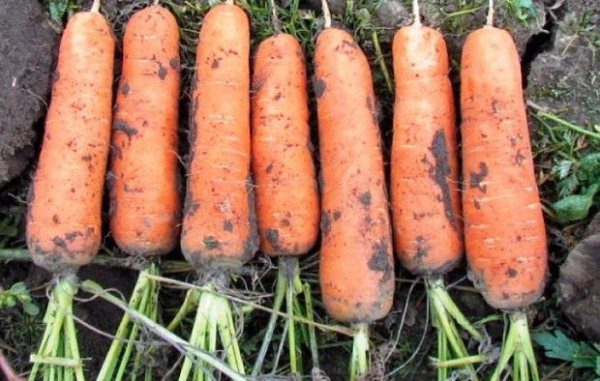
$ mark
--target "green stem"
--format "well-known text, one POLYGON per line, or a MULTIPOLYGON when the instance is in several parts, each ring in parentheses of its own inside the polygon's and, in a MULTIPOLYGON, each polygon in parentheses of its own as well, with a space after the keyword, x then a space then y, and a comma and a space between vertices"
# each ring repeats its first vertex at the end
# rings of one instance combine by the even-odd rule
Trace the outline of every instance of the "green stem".
POLYGON ((126 303, 103 289, 103 288, 91 280, 82 281, 81 287, 87 292, 100 297, 127 312, 134 319, 158 336, 167 342, 180 348, 184 348, 187 351, 221 372, 233 381, 247 381, 246 377, 232 369, 220 360, 200 349, 189 345, 187 342, 139 312, 129 308, 126 303))
POLYGON ((457 368, 462 367, 468 364, 475 364, 484 362, 489 359, 484 355, 474 355, 472 356, 468 356, 463 358, 444 360, 438 359, 434 359, 433 365, 438 368, 457 368))
MULTIPOLYGON (((290 369, 292 374, 300 374, 301 368, 300 357, 296 355, 298 355, 298 345, 296 339, 296 333, 294 321, 295 320, 289 319, 287 320, 288 328, 288 345, 289 355, 290 369)), ((292 283, 293 279, 288 279, 289 283, 287 287, 286 294, 286 311, 289 316, 294 316, 294 304, 295 294, 294 289, 292 283)))
MULTIPOLYGON (((98 381, 105 380, 122 381, 131 373, 131 380, 135 379, 139 373, 140 369, 144 368, 142 358, 141 360, 143 349, 138 349, 136 342, 138 339, 141 326, 136 322, 132 322, 131 316, 125 313, 122 319, 97 377, 98 381), (133 370, 129 369, 130 361, 133 355, 133 370)), ((151 312, 157 308, 158 290, 158 282, 149 279, 147 275, 155 275, 159 273, 156 264, 151 264, 148 268, 140 272, 139 276, 129 301, 129 308, 143 314, 153 320, 156 320, 157 311, 151 312)), ((152 372, 152 367, 146 367, 143 372, 147 374, 152 372)))
POLYGON ((513 358, 513 381, 539 381, 539 375, 532 345, 528 326, 527 317, 523 312, 512 312, 509 317, 510 323, 508 333, 504 340, 499 360, 496 368, 489 381, 499 381, 505 368, 507 367, 511 358, 513 358))
MULTIPOLYGON (((437 329, 437 336, 438 340, 437 344, 438 348, 438 358, 440 362, 448 361, 447 344, 448 342, 445 333, 444 329, 437 329)), ((447 381, 447 375, 448 371, 445 367, 438 369, 438 381, 447 381)), ((438 326, 436 321, 437 319, 434 314, 433 321, 433 325, 438 326)))
POLYGON ((583 135, 596 139, 600 139, 600 134, 594 132, 569 122, 565 120, 554 115, 544 111, 538 106, 534 106, 530 103, 529 105, 537 111, 538 116, 552 121, 570 129, 583 135))
POLYGON ((40 346, 36 355, 31 355, 30 360, 34 365, 28 379, 34 381, 41 367, 43 380, 71 381, 75 377, 77 381, 84 381, 82 360, 80 356, 77 341, 77 337, 72 314, 73 297, 77 292, 77 287, 71 277, 65 276, 60 278, 52 291, 44 320, 46 327, 40 346))
POLYGON ((369 370, 369 339, 368 324, 364 323, 359 323, 354 326, 355 333, 353 339, 353 347, 350 365, 350 381, 355 381, 366 375, 369 370))
POLYGON ((200 297, 200 291, 195 288, 190 288, 186 293, 186 295, 182 304, 174 317, 167 327, 168 330, 173 331, 178 327, 187 315, 197 308, 200 297))
MULTIPOLYGON (((433 325, 437 328, 438 334, 438 350, 439 362, 446 363, 454 358, 461 359, 469 357, 468 351, 464 342, 457 329, 457 324, 470 334, 474 338, 480 341, 484 338, 467 319, 450 297, 441 278, 427 278, 426 282, 430 308, 433 319, 433 325)), ((469 372, 472 380, 477 380, 473 365, 467 362, 459 362, 463 368, 469 372)), ((448 374, 447 367, 438 367, 438 380, 445 380, 448 374)))
MULTIPOLYGON (((313 369, 320 369, 319 361, 318 346, 315 329, 314 325, 307 325, 309 334, 309 339, 311 354, 313 369)), ((310 284, 304 282, 303 286, 303 290, 306 309, 306 316, 308 320, 313 321, 314 319, 314 314, 310 284)))
MULTIPOLYGON (((266 355, 274 333, 278 316, 276 313, 272 313, 270 317, 264 337, 251 374, 253 377, 257 377, 261 371, 266 355)), ((274 298, 273 309, 274 312, 280 312, 281 306, 286 294, 287 280, 281 266, 280 265, 278 272, 276 283, 276 289, 274 298)))
POLYGON ((372 31, 372 38, 376 56, 385 80, 386 85, 389 92, 393 94, 394 90, 391 78, 382 52, 377 33, 377 31, 372 31))

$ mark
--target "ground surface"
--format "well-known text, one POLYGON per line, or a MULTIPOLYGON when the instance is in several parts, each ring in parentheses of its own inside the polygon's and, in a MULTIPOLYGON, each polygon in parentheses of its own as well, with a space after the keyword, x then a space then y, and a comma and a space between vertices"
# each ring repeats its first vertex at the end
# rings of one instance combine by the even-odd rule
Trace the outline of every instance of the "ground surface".
MULTIPOLYGON (((553 207, 554 202, 583 193, 600 180, 593 155, 600 147, 600 140, 547 117, 547 113, 596 134, 600 132, 600 65, 597 50, 600 46, 600 3, 596 0, 537 1, 507 0, 498 7, 496 25, 510 30, 515 37, 522 59, 538 178, 546 213, 550 246, 550 271, 544 299, 530 310, 533 332, 561 330, 576 341, 597 340, 598 297, 600 284, 598 280, 597 228, 590 227, 590 236, 576 248, 573 255, 562 268, 562 278, 558 288, 559 267, 564 264, 568 254, 583 238, 590 219, 586 214, 565 222, 553 207)), ((42 129, 35 122, 45 110, 39 97, 44 98, 49 84, 55 49, 52 41, 55 33, 41 13, 35 10, 23 13, 2 8, 29 2, 0 2, 0 19, 10 13, 8 21, 0 23, 0 86, 0 137, 0 248, 24 248, 23 222, 26 210, 26 197, 32 166, 11 182, 1 187, 8 176, 6 153, 21 152, 42 129), (13 98, 12 77, 5 77, 11 68, 22 73, 18 83, 37 96, 13 98), (14 40, 8 51, 4 43, 7 29, 14 40), (17 113, 5 111, 5 105, 16 107, 17 113)), ((432 329, 426 327, 426 307, 422 283, 412 288, 414 280, 406 271, 399 270, 395 304, 392 314, 374 326, 373 341, 376 346, 372 379, 433 379, 428 357, 435 352, 435 339, 432 329)), ((391 123, 393 95, 386 81, 386 72, 391 70, 390 42, 396 27, 411 22, 409 1, 376 1, 356 0, 351 2, 331 1, 335 22, 353 31, 372 64, 378 103, 379 117, 387 156, 391 142, 391 123)), ((466 34, 484 24, 487 0, 422 0, 423 22, 440 27, 448 42, 453 69, 450 75, 458 86, 460 52, 466 34)), ((198 28, 209 5, 206 1, 164 0, 164 4, 176 14, 181 27, 183 89, 181 99, 182 157, 187 154, 186 139, 190 84, 198 28)), ((27 371, 28 354, 37 346, 42 324, 40 316, 32 317, 18 307, 0 308, 0 347, 18 371, 27 371)), ((79 327, 82 352, 91 359, 85 364, 93 375, 110 341, 96 330, 113 333, 121 315, 114 307, 95 300, 77 303, 76 315, 97 329, 79 327)), ((322 27, 318 1, 285 1, 281 13, 284 27, 298 36, 310 58, 315 36, 322 27)), ((12 263, 0 265, 0 286, 6 289, 16 282, 24 281, 34 296, 34 301, 43 309, 49 275, 27 263, 12 263)), ((322 367, 332 380, 345 379, 349 340, 330 332, 320 334, 320 359, 322 367)), ((459 282, 451 293, 470 319, 477 320, 494 313, 465 278, 465 268, 461 267, 450 275, 449 280, 459 282)), ((262 293, 271 293, 275 272, 270 261, 260 258, 251 263, 253 269, 234 284, 241 289, 262 293)), ((592 380, 590 370, 574 368, 571 362, 546 358, 541 347, 536 347, 545 380, 592 380)), ((81 270, 81 278, 93 277, 106 287, 114 287, 128 295, 135 280, 135 271, 88 267, 81 270)), ((104 0, 103 11, 113 24, 117 38, 121 37, 125 23, 134 11, 145 6, 149 0, 104 0)), ((255 311, 245 317, 242 350, 251 365, 268 315, 255 311)), ((272 33, 267 1, 239 1, 251 16, 254 45, 272 33)), ((315 291, 317 321, 330 323, 318 301, 317 265, 314 254, 303 261, 304 278, 311 282, 315 291)), ((59 1, 43 0, 39 9, 45 12, 58 3, 67 4, 64 14, 53 9, 55 18, 65 21, 68 13, 90 5, 91 1, 59 1)), ((165 288, 161 298, 166 322, 182 299, 182 291, 165 288)), ((488 334, 498 343, 502 335, 502 321, 487 325, 488 334)), ((103 252, 122 257, 108 234, 103 245, 103 252)), ((182 279, 193 279, 192 274, 184 272, 172 275, 182 279)), ((166 351, 163 359, 177 359, 176 353, 166 351)), ((166 374, 168 368, 158 361, 159 373, 166 374)), ((598 210, 598 201, 591 203, 590 214, 598 210)), ((176 251, 167 259, 182 259, 176 251)), ((25 162, 19 157, 18 162, 22 169, 25 162)), ((31 147, 31 155, 40 147, 31 147)), ((117 79, 120 50, 117 59, 117 79)))
POLYGON ((2 67, 0 74, 0 140, 0 187, 21 173, 35 153, 34 141, 35 137, 34 125, 45 111, 45 101, 51 82, 51 68, 54 61, 58 30, 50 24, 49 18, 38 1, 34 0, 24 1, 4 1, 0 3, 0 60, 2 67))

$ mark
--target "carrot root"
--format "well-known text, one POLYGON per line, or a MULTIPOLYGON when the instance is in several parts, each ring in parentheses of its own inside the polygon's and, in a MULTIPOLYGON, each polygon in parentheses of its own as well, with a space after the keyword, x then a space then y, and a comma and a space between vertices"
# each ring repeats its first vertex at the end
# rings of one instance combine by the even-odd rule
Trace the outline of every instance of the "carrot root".
MULTIPOLYGON (((442 279, 440 278, 432 279, 430 278, 425 280, 427 287, 427 293, 429 300, 430 309, 433 319, 433 326, 437 329, 438 339, 438 358, 434 360, 438 369, 438 380, 447 380, 448 364, 449 361, 470 358, 467 348, 457 328, 460 327, 466 331, 473 338, 481 342, 484 338, 481 334, 468 320, 460 310, 449 295, 442 279), (440 363, 445 365, 440 367, 440 363)), ((471 362, 465 361, 459 361, 454 364, 470 373, 470 379, 477 380, 474 367, 471 362)))
POLYGON ((495 370, 489 381, 498 381, 502 379, 502 373, 509 363, 511 358, 513 359, 512 381, 538 381, 540 380, 530 335, 527 316, 522 312, 513 312, 509 314, 510 326, 507 335, 503 341, 503 345, 498 363, 495 370))
POLYGON ((52 291, 44 319, 46 326, 37 354, 31 354, 30 360, 33 364, 28 380, 35 381, 40 369, 44 376, 44 380, 58 381, 69 380, 84 381, 83 364, 79 352, 72 308, 73 298, 78 290, 75 279, 69 276, 64 276, 59 278, 57 283, 52 291))

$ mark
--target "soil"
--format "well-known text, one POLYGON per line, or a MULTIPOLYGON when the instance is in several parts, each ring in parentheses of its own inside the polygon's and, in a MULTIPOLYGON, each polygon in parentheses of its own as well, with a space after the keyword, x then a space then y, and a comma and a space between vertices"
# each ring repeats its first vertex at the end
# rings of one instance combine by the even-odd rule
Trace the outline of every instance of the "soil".
POLYGON ((0 187, 19 175, 26 167, 35 152, 34 145, 36 134, 34 126, 44 113, 51 82, 51 73, 56 51, 58 31, 50 22, 38 1, 34 0, 23 0, 19 1, 0 1, 0 60, 2 67, 0 74, 0 142, 0 187))
POLYGON ((598 275, 600 271, 600 228, 600 212, 594 218, 588 228, 587 236, 571 251, 565 263, 561 266, 559 279, 560 303, 563 312, 578 329, 585 334, 587 338, 596 342, 600 342, 600 326, 597 321, 600 314, 600 279, 598 275))
POLYGON ((562 118, 585 126, 600 122, 600 93, 597 78, 600 73, 600 59, 597 54, 598 44, 600 40, 600 2, 596 0, 584 0, 580 1, 567 1, 563 7, 553 11, 555 19, 553 27, 555 34, 546 47, 546 51, 537 56, 531 65, 528 81, 527 95, 530 99, 543 108, 559 111, 562 118))

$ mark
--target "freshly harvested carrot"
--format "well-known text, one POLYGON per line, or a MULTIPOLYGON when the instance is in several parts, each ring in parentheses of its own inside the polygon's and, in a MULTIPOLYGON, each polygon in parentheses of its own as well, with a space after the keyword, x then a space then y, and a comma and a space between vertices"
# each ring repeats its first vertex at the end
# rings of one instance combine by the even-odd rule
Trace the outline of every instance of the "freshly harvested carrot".
MULTIPOLYGON (((317 98, 321 165, 322 207, 321 225, 322 237, 320 268, 320 280, 323 302, 328 313, 337 320, 356 324, 353 355, 351 362, 350 378, 354 379, 368 371, 368 323, 385 316, 391 308, 394 290, 394 270, 388 204, 379 131, 371 73, 366 57, 352 36, 342 29, 327 27, 317 38, 315 52, 315 77, 314 90, 317 98)), ((328 14, 325 0, 323 13, 328 14)), ((326 26, 330 25, 326 17, 326 26)))
MULTIPOLYGON (((484 339, 469 322, 452 300, 444 285, 443 275, 455 267, 463 257, 463 236, 460 203, 456 131, 453 90, 448 76, 449 68, 447 48, 441 33, 420 23, 418 2, 413 0, 414 20, 412 25, 401 28, 396 33, 393 44, 395 83, 394 133, 391 157, 391 198, 395 245, 400 262, 415 275, 424 276, 433 324, 438 330, 438 361, 443 362, 450 359, 468 357, 468 351, 455 325, 459 325, 478 339, 484 339)), ((439 367, 437 379, 446 380, 448 375, 447 367, 439 367)), ((475 380, 474 368, 469 363, 465 368, 475 380)))
POLYGON ((36 380, 41 367, 44 380, 84 380, 83 364, 79 351, 72 307, 73 299, 78 289, 74 274, 79 267, 91 262, 101 244, 101 209, 103 188, 109 151, 114 51, 115 46, 110 25, 99 12, 99 1, 95 0, 90 12, 79 12, 70 19, 62 36, 51 100, 48 112, 39 163, 32 183, 26 229, 27 244, 34 262, 55 274, 55 280, 44 319, 46 326, 38 351, 29 358, 33 365, 28 380, 36 380))
POLYGON ((110 189, 111 203, 111 232, 117 244, 126 252, 133 255, 158 255, 167 253, 177 245, 179 236, 178 218, 180 209, 177 148, 178 144, 179 56, 179 32, 175 17, 165 8, 155 5, 135 13, 127 23, 123 45, 123 68, 118 91, 113 126, 112 180, 110 189))
POLYGON ((312 155, 309 124, 306 72, 303 54, 299 43, 292 35, 280 33, 268 38, 259 45, 255 58, 253 85, 254 96, 252 105, 253 113, 252 160, 256 186, 257 212, 261 251, 270 256, 291 255, 299 255, 307 252, 316 242, 319 230, 319 202, 315 171, 312 155))
POLYGON ((522 89, 520 62, 515 44, 509 32, 492 27, 493 4, 490 0, 488 25, 468 35, 462 52, 461 71, 461 97, 463 156, 465 240, 471 279, 489 304, 496 308, 510 311, 510 325, 496 370, 491 377, 492 381, 501 379, 501 373, 512 356, 515 362, 513 380, 539 379, 528 328, 527 315, 520 310, 538 300, 543 291, 547 268, 547 244, 543 216, 536 182, 522 89))
POLYGON ((111 29, 106 19, 99 12, 79 12, 71 18, 62 36, 51 103, 48 111, 39 162, 32 184, 27 221, 27 241, 34 263, 54 273, 59 273, 75 269, 90 262, 98 250, 101 242, 101 208, 104 182, 109 149, 111 116, 114 42, 111 29))
MULTIPOLYGON (((206 292, 193 289, 189 291, 178 313, 169 325, 169 329, 175 329, 190 310, 197 306, 195 322, 189 338, 190 344, 210 352, 216 351, 216 336, 220 337, 228 364, 237 372, 244 374, 244 364, 237 341, 231 306, 228 300, 213 290, 227 286, 229 272, 237 270, 256 253, 257 245, 254 204, 254 194, 251 189, 250 168, 250 76, 249 61, 250 39, 249 23, 246 14, 231 1, 214 6, 206 15, 201 27, 196 59, 196 75, 192 100, 191 153, 188 168, 187 191, 185 199, 181 245, 184 256, 203 278, 206 292)), ((191 376, 195 380, 213 377, 211 370, 203 365, 194 366, 192 357, 186 356, 179 375, 179 381, 187 380, 191 376)))
POLYGON ((204 18, 196 58, 196 77, 194 85, 191 136, 191 160, 188 167, 187 192, 185 202, 181 246, 186 259, 195 266, 209 266, 215 268, 238 268, 255 254, 257 242, 254 214, 253 195, 250 182, 250 145, 249 46, 249 25, 247 17, 242 9, 233 5, 223 4, 214 7, 204 18))
MULTIPOLYGON (((118 91, 113 124, 112 157, 112 175, 109 184, 111 204, 110 222, 112 235, 120 248, 130 255, 150 256, 168 253, 178 245, 180 204, 177 147, 178 109, 180 77, 179 70, 179 32, 176 18, 166 9, 156 3, 135 13, 127 23, 123 43, 123 67, 118 91)), ((140 332, 138 323, 125 314, 122 319, 99 373, 97 379, 119 381, 126 378, 127 365, 133 362, 137 373, 144 373, 144 379, 153 379, 153 367, 143 363, 143 356, 147 355, 147 350, 138 350, 135 343, 140 332)), ((141 270, 129 302, 129 308, 143 314, 153 320, 157 320, 159 283, 149 277, 158 273, 155 263, 141 270)))
POLYGON ((313 88, 317 97, 322 175, 322 215, 321 219, 322 239, 320 273, 323 300, 328 313, 336 319, 345 322, 370 322, 383 317, 389 312, 393 300, 394 279, 391 234, 380 135, 376 113, 371 73, 363 52, 350 34, 343 30, 335 28, 327 28, 317 38, 315 53, 316 80, 313 88))
POLYGON ((510 310, 524 307, 538 300, 543 291, 547 268, 547 247, 544 221, 534 171, 531 148, 523 96, 519 58, 513 39, 507 31, 488 26, 469 34, 463 48, 461 67, 461 98, 463 151, 463 173, 465 184, 463 196, 467 256, 473 281, 482 292, 488 303, 496 308, 510 310))
MULTIPOLYGON (((275 4, 272 0, 271 6, 276 34, 261 42, 256 52, 254 62, 252 110, 253 120, 252 147, 252 163, 256 184, 257 218, 262 252, 273 257, 277 256, 279 272, 276 282, 272 314, 258 355, 254 363, 253 376, 258 376, 273 335, 279 311, 285 298, 287 314, 308 318, 298 309, 300 293, 304 296, 305 302, 310 304, 310 285, 301 281, 297 256, 304 254, 314 245, 318 238, 320 213, 317 183, 310 136, 306 69, 302 48, 295 37, 281 32, 275 4)), ((302 374, 301 347, 295 335, 295 322, 291 318, 286 321, 290 373, 302 374)), ((313 368, 318 367, 318 359, 313 350, 313 368)))
POLYGON ((395 35, 393 46, 394 69, 396 86, 396 99, 394 109, 394 135, 391 156, 391 194, 394 235, 397 254, 403 266, 416 275, 441 275, 452 269, 461 260, 463 252, 462 224, 460 211, 459 174, 457 152, 455 114, 452 87, 448 76, 449 68, 446 45, 440 32, 416 22, 410 26, 401 28, 395 35))

